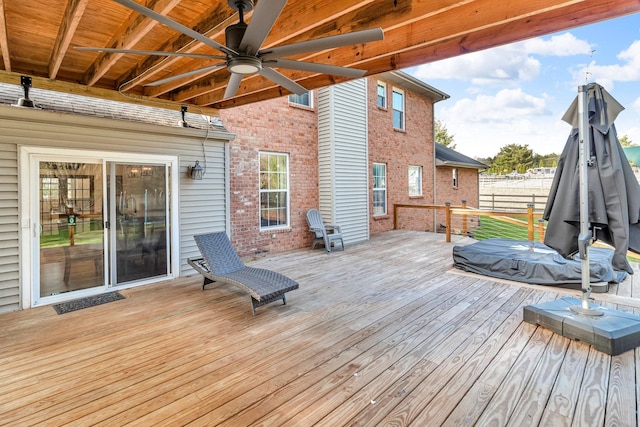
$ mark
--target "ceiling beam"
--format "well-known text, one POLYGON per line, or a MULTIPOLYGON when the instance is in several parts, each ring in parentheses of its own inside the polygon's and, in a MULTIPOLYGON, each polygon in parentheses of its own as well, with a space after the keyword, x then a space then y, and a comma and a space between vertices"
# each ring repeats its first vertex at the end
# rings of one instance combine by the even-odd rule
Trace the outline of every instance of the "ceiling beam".
MULTIPOLYGON (((113 36, 107 47, 121 49, 130 49, 147 34, 159 23, 152 19, 132 11, 129 17, 113 36)), ((90 86, 95 84, 124 54, 102 53, 94 63, 89 67, 84 76, 83 81, 90 86)), ((148 3, 147 7, 162 15, 168 14, 174 7, 180 3, 180 0, 152 0, 148 3)))
MULTIPOLYGON (((437 15, 443 11, 455 10, 469 3, 478 4, 484 1, 475 0, 436 0, 434 1, 410 2, 401 2, 395 7, 391 2, 387 13, 380 13, 380 3, 367 3, 361 7, 354 9, 349 13, 336 16, 320 25, 314 26, 311 30, 288 41, 295 42, 336 34, 337 30, 342 34, 364 29, 380 27, 385 30, 385 40, 365 45, 367 50, 373 45, 391 49, 387 34, 390 29, 400 27, 407 22, 422 22, 431 18, 437 19, 437 15)), ((350 66, 361 62, 359 57, 361 46, 345 47, 328 52, 314 53, 298 58, 312 62, 326 63, 336 65, 350 66), (338 51, 344 51, 352 53, 354 58, 347 62, 326 61, 332 54, 338 51)), ((198 96, 202 96, 219 88, 206 79, 201 79, 190 85, 185 85, 177 91, 171 94, 172 99, 184 101, 198 96)), ((253 80, 260 81, 262 80, 252 75, 247 78, 243 79, 243 83, 253 80)), ((293 73, 286 71, 282 74, 302 76, 306 75, 299 72, 293 73)), ((272 37, 278 37, 284 30, 279 27, 272 37)), ((291 20, 300 19, 287 15, 282 22, 291 20)), ((215 82, 220 78, 214 78, 215 82)))
MULTIPOLYGON (((562 8, 549 8, 544 12, 536 15, 524 13, 519 19, 507 18, 501 24, 480 26, 474 31, 458 29, 453 36, 419 41, 424 38, 420 34, 419 27, 425 23, 414 23, 418 28, 401 28, 385 33, 385 44, 390 42, 396 48, 392 49, 381 47, 377 48, 373 45, 365 50, 363 61, 360 65, 368 70, 367 75, 374 75, 388 71, 402 69, 463 54, 482 50, 533 37, 545 35, 563 29, 567 29, 633 13, 640 11, 640 3, 636 0, 615 0, 616 7, 612 7, 611 1, 587 0, 583 2, 573 2, 562 8)), ((233 99, 221 101, 218 89, 214 92, 195 98, 194 103, 200 105, 211 105, 217 108, 228 108, 282 95, 282 89, 272 84, 261 87, 260 82, 243 81, 242 90, 246 92, 233 99)), ((294 73, 284 73, 293 78, 298 77, 298 83, 311 89, 327 86, 347 79, 324 75, 309 76, 302 78, 294 73)), ((340 51, 332 55, 332 59, 343 60, 348 57, 352 59, 351 51, 344 54, 340 51), (335 58, 339 54, 345 57, 335 58)), ((460 19, 455 22, 462 23, 466 19, 460 19)))
MULTIPOLYGON (((318 5, 311 11, 307 2, 300 2, 292 3, 290 7, 283 12, 284 17, 279 18, 266 40, 262 48, 280 45, 297 36, 305 33, 316 27, 332 21, 345 13, 350 13, 373 2, 375 0, 343 0, 339 2, 329 2, 318 5), (303 19, 311 13, 315 16, 313 20, 303 19)), ((213 71, 157 86, 149 87, 143 92, 149 96, 159 96, 172 90, 203 78, 213 73, 213 71)), ((174 75, 190 71, 204 66, 202 60, 191 60, 175 71, 174 75)), ((221 36, 218 43, 225 43, 221 36)), ((224 27, 229 24, 225 22, 224 27)))
MULTIPOLYGON (((162 99, 145 97, 145 96, 121 93, 115 90, 93 87, 75 83, 71 83, 34 76, 32 79, 32 86, 36 88, 84 96, 153 107, 175 110, 179 110, 183 104, 162 99)), ((21 74, 4 71, 0 70, 0 83, 5 83, 20 86, 21 82, 21 74)), ((212 116, 219 116, 219 109, 204 106, 197 109, 202 113, 212 116)))
POLYGON ((72 38, 83 15, 89 0, 68 0, 65 12, 61 23, 59 29, 49 63, 49 78, 53 79, 56 77, 63 59, 67 51, 72 38))
MULTIPOLYGON (((221 3, 217 3, 203 14, 206 18, 190 27, 195 31, 222 44, 224 39, 224 29, 229 25, 238 21, 237 13, 226 5, 222 6, 221 3)), ((185 60, 179 57, 169 57, 149 56, 138 66, 130 70, 119 79, 118 86, 121 86, 122 90, 127 91, 148 81, 168 67, 185 60)), ((159 51, 190 53, 195 53, 199 49, 205 47, 203 43, 193 39, 186 35, 179 33, 175 36, 155 49, 159 51)), ((148 96, 157 96, 165 92, 159 92, 148 96)), ((166 77, 169 75, 162 75, 157 79, 166 77)), ((250 11, 246 16, 250 16, 250 11)), ((207 47, 209 52, 211 47, 207 47)))
POLYGON ((5 0, 0 0, 0 54, 3 59, 4 70, 11 71, 10 55, 9 54, 8 37, 6 20, 5 7, 5 0))

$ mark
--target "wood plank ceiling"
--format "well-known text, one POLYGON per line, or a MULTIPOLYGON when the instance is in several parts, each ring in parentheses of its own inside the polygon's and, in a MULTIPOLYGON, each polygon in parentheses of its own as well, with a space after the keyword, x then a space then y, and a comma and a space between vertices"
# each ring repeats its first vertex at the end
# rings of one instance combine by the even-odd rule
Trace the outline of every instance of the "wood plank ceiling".
MULTIPOLYGON (((157 86, 148 86, 150 82, 216 63, 210 59, 202 59, 88 52, 76 50, 78 46, 170 51, 220 55, 218 51, 110 0, 0 0, 0 81, 18 83, 20 75, 33 76, 33 86, 126 101, 118 91, 141 100, 162 100, 211 108, 228 108, 288 94, 287 90, 258 75, 245 76, 235 97, 223 99, 229 73, 226 68, 177 80, 157 86)), ((295 0, 289 0, 265 41, 263 48, 377 27, 384 29, 384 40, 303 55, 291 59, 365 69, 369 75, 408 67, 575 27, 640 11, 640 0, 295 0)), ((147 7, 224 45, 224 27, 238 21, 238 13, 231 9, 226 0, 146 0, 147 7)), ((344 77, 280 69, 281 73, 308 89, 313 89, 348 80, 344 77)), ((252 18, 250 11, 245 18, 250 22, 252 18)))

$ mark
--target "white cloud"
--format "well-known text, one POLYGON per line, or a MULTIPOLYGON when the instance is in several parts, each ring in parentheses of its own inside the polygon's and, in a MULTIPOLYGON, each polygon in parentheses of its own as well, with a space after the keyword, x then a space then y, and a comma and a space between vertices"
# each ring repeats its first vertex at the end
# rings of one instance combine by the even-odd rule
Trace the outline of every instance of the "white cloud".
POLYGON ((596 61, 592 61, 587 65, 573 71, 573 80, 579 84, 585 80, 585 75, 588 75, 590 81, 596 81, 609 91, 613 89, 615 82, 629 82, 640 81, 640 41, 636 40, 625 50, 619 53, 617 57, 622 63, 618 64, 602 65, 598 65, 596 61))
POLYGON ((514 85, 522 81, 531 81, 540 75, 541 62, 531 55, 551 56, 560 57, 576 55, 591 55, 592 47, 588 42, 578 39, 569 32, 546 39, 538 38, 482 51, 475 52, 452 58, 431 63, 416 67, 412 73, 417 77, 426 80, 441 79, 470 80, 473 85, 510 84, 514 85))
POLYGON ((572 33, 566 33, 553 36, 548 39, 544 39, 540 37, 518 43, 514 45, 517 48, 521 48, 529 54, 537 54, 547 56, 554 56, 558 57, 580 55, 590 55, 593 49, 589 43, 583 40, 577 39, 572 33))
POLYGON ((453 135, 458 151, 473 157, 491 157, 496 155, 503 146, 514 143, 529 145, 536 153, 543 154, 561 151, 565 141, 563 135, 568 135, 570 128, 551 114, 547 106, 547 97, 537 97, 526 93, 520 89, 502 89, 493 96, 485 95, 478 95, 474 98, 464 98, 455 102, 451 107, 441 106, 436 116, 445 122, 449 133, 453 135))
POLYGON ((538 76, 540 69, 540 62, 519 49, 515 49, 511 46, 504 46, 488 50, 471 53, 456 57, 423 65, 416 67, 412 74, 424 80, 443 79, 471 80, 472 84, 484 85, 497 83, 504 84, 509 81, 530 80, 538 76))

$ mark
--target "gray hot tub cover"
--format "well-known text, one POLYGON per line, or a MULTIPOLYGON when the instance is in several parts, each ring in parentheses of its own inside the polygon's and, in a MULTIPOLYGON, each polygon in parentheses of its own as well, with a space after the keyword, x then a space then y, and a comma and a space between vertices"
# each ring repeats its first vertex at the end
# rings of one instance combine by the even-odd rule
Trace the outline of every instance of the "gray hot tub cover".
MULTIPOLYGON (((461 270, 498 278, 543 285, 581 284, 581 264, 578 255, 573 259, 566 259, 554 249, 539 242, 492 238, 464 246, 454 246, 453 251, 454 265, 461 270)), ((591 283, 605 282, 610 283, 623 281, 627 272, 614 270, 612 266, 613 250, 599 247, 589 247, 589 254, 591 283)))

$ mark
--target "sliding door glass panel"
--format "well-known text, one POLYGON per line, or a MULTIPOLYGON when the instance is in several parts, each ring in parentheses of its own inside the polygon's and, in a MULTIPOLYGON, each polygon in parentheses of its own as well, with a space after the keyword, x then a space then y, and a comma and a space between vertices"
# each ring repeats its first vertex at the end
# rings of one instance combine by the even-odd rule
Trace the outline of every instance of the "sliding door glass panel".
POLYGON ((114 216, 110 235, 112 240, 112 254, 115 254, 115 262, 112 269, 116 284, 131 282, 167 274, 168 259, 167 240, 168 222, 167 167, 163 164, 131 164, 113 163, 109 168, 115 175, 109 178, 109 192, 111 196, 109 204, 114 203, 110 210, 114 216))
POLYGON ((40 269, 40 296, 44 297, 93 287, 104 286, 104 244, 103 221, 103 166, 98 163, 75 163, 39 161, 39 177, 40 269))

